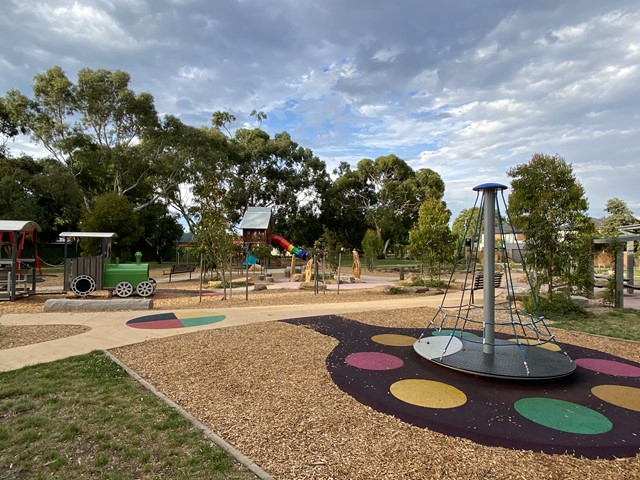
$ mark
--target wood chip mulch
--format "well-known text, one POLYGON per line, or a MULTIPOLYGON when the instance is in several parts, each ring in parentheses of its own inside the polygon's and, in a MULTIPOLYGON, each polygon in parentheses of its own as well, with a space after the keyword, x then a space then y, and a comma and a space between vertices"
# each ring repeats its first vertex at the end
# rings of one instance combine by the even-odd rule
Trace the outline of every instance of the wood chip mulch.
MULTIPOLYGON (((372 479, 377 478, 412 479, 590 479, 627 480, 640 479, 640 456, 615 460, 594 460, 479 445, 471 441, 415 427, 363 405, 337 388, 329 376, 325 362, 327 356, 336 345, 336 340, 309 329, 279 322, 196 332, 115 349, 113 353, 125 363, 278 479, 372 479)), ((389 295, 374 290, 363 292, 346 292, 315 295, 309 292, 252 292, 248 303, 235 291, 231 300, 223 301, 218 297, 205 297, 201 303, 196 295, 179 294, 154 300, 155 309, 203 308, 227 306, 232 307, 308 303, 312 312, 312 303, 389 299, 389 295)), ((62 325, 13 327, 0 325, 0 348, 8 348, 82 333, 86 327, 62 325)), ((640 358, 640 344, 553 329, 558 341, 595 349, 637 362, 640 358)), ((428 309, 399 310, 350 314, 348 318, 375 325, 423 329, 435 313, 428 309)), ((0 303, 0 313, 40 312, 47 295, 38 295, 18 301, 0 303)), ((180 282, 171 288, 195 289, 196 282, 180 282)))
MULTIPOLYGON (((325 359, 337 341, 309 329, 278 322, 199 332, 116 349, 115 355, 271 474, 280 479, 368 479, 376 478, 428 479, 640 479, 640 456, 615 460, 589 460, 566 455, 553 455, 478 445, 471 441, 414 427, 361 404, 337 388, 328 375, 325 359)), ((434 313, 426 309, 406 309, 390 312, 371 312, 347 315, 352 319, 371 324, 418 328, 425 326, 434 313)), ((639 357, 640 347, 637 343, 619 341, 557 330, 559 342, 575 343, 637 361, 639 357)))
POLYGON ((57 339, 80 334, 91 330, 90 327, 79 325, 47 325, 43 326, 29 325, 0 325, 0 350, 18 347, 57 339))

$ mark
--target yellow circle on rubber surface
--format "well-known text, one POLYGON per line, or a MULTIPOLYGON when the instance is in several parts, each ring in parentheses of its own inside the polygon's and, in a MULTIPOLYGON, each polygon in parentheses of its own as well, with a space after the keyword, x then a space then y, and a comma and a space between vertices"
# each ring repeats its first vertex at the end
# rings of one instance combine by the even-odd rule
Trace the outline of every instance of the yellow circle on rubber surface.
POLYGON ((611 404, 627 409, 640 412, 640 388, 620 385, 600 385, 592 388, 591 392, 600 399, 611 404))
POLYGON ((417 339, 413 337, 405 335, 395 334, 379 334, 372 337, 371 336, 371 340, 379 344, 390 346, 401 346, 399 347, 412 346, 417 339))
POLYGON ((404 379, 391 384, 390 391, 394 396, 400 400, 410 404, 422 407, 440 409, 454 408, 463 405, 467 402, 467 397, 462 391, 456 388, 451 385, 436 381, 420 379, 404 379))
POLYGON ((562 349, 556 344, 552 342, 544 342, 531 338, 522 338, 514 339, 516 338, 511 338, 507 340, 514 343, 518 342, 522 344, 532 345, 552 351, 557 351, 558 353, 562 349))

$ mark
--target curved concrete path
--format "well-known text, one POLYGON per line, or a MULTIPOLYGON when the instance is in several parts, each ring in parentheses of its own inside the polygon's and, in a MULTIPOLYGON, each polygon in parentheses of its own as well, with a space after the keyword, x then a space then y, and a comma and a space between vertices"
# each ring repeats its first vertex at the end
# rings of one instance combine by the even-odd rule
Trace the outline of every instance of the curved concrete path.
MULTIPOLYGON (((181 313, 196 316, 225 315, 225 320, 217 323, 195 327, 175 329, 145 329, 131 328, 125 324, 128 320, 145 315, 167 313, 172 310, 152 310, 144 312, 138 311, 64 313, 56 312, 32 314, 5 314, 0 317, 0 325, 45 325, 60 324, 89 326, 91 330, 81 334, 40 343, 8 349, 0 350, 0 371, 7 371, 30 365, 52 361, 97 350, 108 349, 142 342, 146 340, 190 333, 197 331, 301 317, 371 311, 418 307, 440 307, 443 295, 421 296, 411 298, 402 298, 379 301, 364 301, 345 303, 307 304, 264 307, 266 306, 226 308, 222 304, 219 308, 211 309, 180 310, 181 313)), ((457 301, 457 292, 447 294, 447 300, 457 301)), ((430 319, 425 317, 425 327, 430 319)))

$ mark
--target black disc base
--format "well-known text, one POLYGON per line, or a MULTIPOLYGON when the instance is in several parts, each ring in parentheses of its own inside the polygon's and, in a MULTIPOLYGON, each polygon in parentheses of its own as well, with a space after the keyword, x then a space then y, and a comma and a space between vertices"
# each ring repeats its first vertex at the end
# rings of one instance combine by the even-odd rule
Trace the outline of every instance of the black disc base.
POLYGON ((576 370, 576 365, 568 356, 561 352, 553 351, 537 346, 522 344, 505 345, 504 343, 494 346, 494 354, 484 353, 482 343, 468 340, 457 337, 453 340, 462 341, 462 348, 456 352, 442 356, 424 356, 416 349, 418 354, 437 364, 460 371, 487 377, 520 380, 535 380, 559 378, 572 374, 576 370))

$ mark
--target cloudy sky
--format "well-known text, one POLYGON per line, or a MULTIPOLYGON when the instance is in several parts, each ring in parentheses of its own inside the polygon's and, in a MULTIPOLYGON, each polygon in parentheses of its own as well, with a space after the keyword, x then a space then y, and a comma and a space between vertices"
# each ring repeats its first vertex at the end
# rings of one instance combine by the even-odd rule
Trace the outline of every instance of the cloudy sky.
MULTIPOLYGON (((360 159, 395 153, 416 169, 427 167, 439 172, 446 184, 445 198, 454 216, 476 200, 471 187, 488 181, 509 184, 508 169, 529 161, 533 153, 560 154, 571 164, 589 199, 591 216, 601 217, 608 198, 619 197, 640 216, 640 5, 639 1, 541 0, 524 2, 516 0, 403 0, 101 0, 83 1, 61 0, 3 0, 0 21, 0 96, 13 87, 30 96, 33 77, 58 64, 74 82, 79 68, 123 70, 132 75, 131 89, 151 92, 160 114, 172 114, 193 125, 209 124, 212 112, 225 109, 239 117, 237 126, 252 125, 251 109, 263 110, 269 117, 261 126, 272 135, 283 130, 326 162, 330 171, 342 160, 355 165, 360 159)), ((29 146, 12 144, 14 153, 29 146)))

